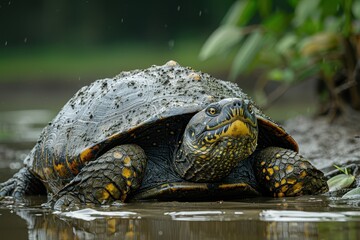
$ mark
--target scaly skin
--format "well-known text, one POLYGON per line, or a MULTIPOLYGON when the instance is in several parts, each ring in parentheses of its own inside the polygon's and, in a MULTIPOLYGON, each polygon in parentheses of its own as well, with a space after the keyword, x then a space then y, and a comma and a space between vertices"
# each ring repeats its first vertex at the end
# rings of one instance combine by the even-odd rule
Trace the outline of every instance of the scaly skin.
POLYGON ((127 144, 114 147, 94 161, 91 162, 81 169, 80 173, 67 185, 61 190, 49 201, 49 205, 54 204, 54 209, 60 209, 64 207, 70 207, 78 203, 108 204, 117 200, 125 201, 129 194, 140 187, 147 161, 144 151, 138 146, 134 144, 127 144))
POLYGON ((291 150, 277 147, 269 147, 264 149, 256 151, 254 157, 254 169, 258 184, 261 188, 264 194, 276 197, 296 196, 310 194, 320 194, 328 191, 327 183, 323 173, 315 168, 311 163, 298 153, 291 150))

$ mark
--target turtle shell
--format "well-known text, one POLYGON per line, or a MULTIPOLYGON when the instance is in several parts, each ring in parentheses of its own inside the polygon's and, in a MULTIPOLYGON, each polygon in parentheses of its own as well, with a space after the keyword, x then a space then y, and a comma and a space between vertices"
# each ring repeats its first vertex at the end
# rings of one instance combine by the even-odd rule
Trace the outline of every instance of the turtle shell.
MULTIPOLYGON (((187 67, 182 67, 173 61, 171 61, 162 66, 153 66, 147 69, 124 72, 113 78, 102 79, 80 89, 65 105, 55 118, 43 131, 37 144, 26 159, 25 163, 47 186, 50 191, 56 192, 76 175, 87 162, 93 160, 107 147, 115 142, 119 143, 135 130, 143 126, 156 124, 166 118, 187 114, 194 114, 213 102, 226 98, 234 97, 253 101, 234 83, 217 79, 205 73, 199 72, 187 67)), ((259 147, 274 145, 297 150, 297 143, 277 124, 255 107, 255 111, 259 120, 259 147)))

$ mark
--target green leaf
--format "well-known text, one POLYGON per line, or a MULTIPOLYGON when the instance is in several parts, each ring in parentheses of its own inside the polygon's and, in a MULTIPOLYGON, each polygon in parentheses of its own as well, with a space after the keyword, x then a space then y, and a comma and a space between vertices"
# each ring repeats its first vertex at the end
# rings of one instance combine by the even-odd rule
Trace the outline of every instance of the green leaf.
POLYGON ((240 48, 234 59, 232 66, 231 72, 230 73, 230 77, 231 79, 235 79, 237 75, 245 71, 248 67, 253 61, 258 52, 261 50, 261 46, 264 40, 263 38, 263 34, 259 31, 255 31, 250 35, 248 36, 240 48))
POLYGON ((270 70, 267 74, 267 78, 274 81, 282 81, 284 77, 282 76, 284 75, 282 70, 280 69, 274 69, 270 70))
MULTIPOLYGON (((325 1, 321 1, 319 5, 319 8, 322 9, 323 16, 335 16, 339 14, 339 10, 343 4, 339 1, 331 1, 327 0, 325 1)), ((344 1, 348 1, 350 0, 346 0, 344 1)))
POLYGON ((352 7, 352 12, 354 16, 356 19, 360 19, 360 1, 354 1, 352 7))
POLYGON ((289 5, 294 8, 296 7, 299 1, 300 0, 288 0, 289 5))
POLYGON ((336 165, 333 165, 336 169, 345 174, 348 175, 348 172, 346 167, 344 168, 342 168, 336 165))
POLYGON ((254 16, 256 8, 256 1, 251 0, 243 1, 237 0, 231 7, 225 16, 222 22, 222 24, 236 26, 234 25, 242 26, 246 25, 253 16, 254 16))
POLYGON ((287 34, 279 40, 276 46, 276 48, 281 54, 285 54, 290 50, 288 49, 293 49, 293 47, 297 42, 298 40, 295 34, 287 34))
POLYGON ((271 13, 273 2, 274 1, 264 0, 258 0, 258 10, 260 14, 261 17, 264 18, 268 17, 272 12, 271 13))
POLYGON ((290 83, 294 81, 295 77, 295 75, 292 69, 291 69, 285 68, 287 69, 275 69, 271 70, 268 74, 268 77, 270 80, 283 82, 288 83, 290 83))
POLYGON ((342 199, 360 199, 360 187, 353 189, 348 192, 342 196, 342 199))
POLYGON ((222 26, 221 26, 216 30, 212 33, 203 46, 200 52, 199 57, 201 60, 205 60, 212 56, 223 53, 228 49, 233 46, 237 43, 240 42, 243 37, 243 35, 240 28, 234 26, 224 25, 222 26))
POLYGON ((275 13, 265 19, 264 20, 263 24, 266 29, 273 32, 278 33, 282 33, 288 26, 290 24, 285 14, 281 12, 276 12, 278 13, 275 13))
POLYGON ((325 22, 324 23, 324 31, 327 32, 334 32, 338 34, 340 34, 339 29, 341 29, 343 28, 344 20, 342 17, 328 16, 330 17, 327 17, 325 22))
POLYGON ((315 15, 319 11, 318 7, 320 2, 320 0, 302 0, 303 1, 300 1, 295 10, 294 22, 295 26, 299 26, 301 25, 308 19, 315 15))
POLYGON ((344 174, 340 174, 333 177, 328 180, 327 183, 329 187, 329 191, 334 191, 343 189, 349 187, 354 182, 355 178, 353 175, 342 173, 344 174))

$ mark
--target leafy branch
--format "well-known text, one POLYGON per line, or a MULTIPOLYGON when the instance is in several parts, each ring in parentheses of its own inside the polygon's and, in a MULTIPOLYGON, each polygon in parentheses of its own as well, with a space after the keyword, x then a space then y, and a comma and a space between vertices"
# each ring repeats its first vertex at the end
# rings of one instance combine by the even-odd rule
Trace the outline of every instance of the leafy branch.
POLYGON ((356 110, 360 110, 360 64, 359 60, 360 50, 360 1, 356 0, 329 1, 325 0, 290 0, 286 1, 266 0, 238 0, 231 7, 218 28, 211 34, 203 46, 199 55, 200 59, 205 60, 211 57, 225 56, 234 58, 230 72, 230 78, 234 80, 240 75, 255 69, 262 73, 256 85, 257 96, 262 96, 265 107, 277 99, 292 86, 306 80, 317 81, 320 107, 319 113, 329 115, 333 118, 343 112, 349 107, 356 110), (265 94, 265 87, 271 82, 275 82, 279 87, 269 94, 265 94))

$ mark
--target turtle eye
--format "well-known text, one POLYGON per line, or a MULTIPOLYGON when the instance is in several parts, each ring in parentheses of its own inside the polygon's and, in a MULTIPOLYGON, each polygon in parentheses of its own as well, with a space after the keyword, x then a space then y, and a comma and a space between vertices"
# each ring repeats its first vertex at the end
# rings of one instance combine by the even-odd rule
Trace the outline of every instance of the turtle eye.
POLYGON ((251 113, 253 112, 253 106, 250 102, 247 107, 248 112, 251 113))
POLYGON ((219 110, 215 107, 209 107, 206 112, 209 116, 214 116, 218 114, 219 112, 219 110))

